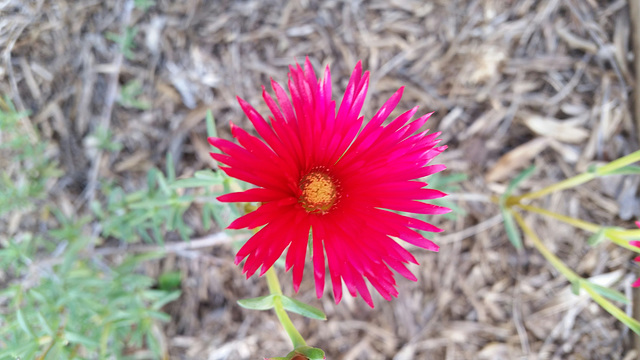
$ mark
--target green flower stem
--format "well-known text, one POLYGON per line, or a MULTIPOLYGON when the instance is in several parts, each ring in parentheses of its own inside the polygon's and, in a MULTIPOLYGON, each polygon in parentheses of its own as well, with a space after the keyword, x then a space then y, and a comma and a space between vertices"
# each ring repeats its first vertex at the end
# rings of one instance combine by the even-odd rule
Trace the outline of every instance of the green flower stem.
POLYGON ((630 154, 615 160, 611 162, 596 169, 596 173, 599 175, 605 175, 611 172, 626 166, 634 163, 640 161, 640 149, 630 154))
POLYGON ((273 266, 266 272, 267 283, 268 281, 268 286, 270 294, 278 295, 282 295, 282 292, 281 287, 273 266))
POLYGON ((640 335, 640 324, 637 320, 630 317, 624 312, 603 297, 590 287, 584 285, 583 289, 590 295, 592 299, 608 312, 626 325, 637 334, 640 335))
POLYGON ((533 206, 521 204, 516 205, 525 210, 547 216, 561 221, 571 225, 575 227, 594 233, 600 230, 601 226, 585 221, 546 210, 547 209, 540 208, 533 206))
MULTIPOLYGON (((600 231, 603 227, 589 222, 552 212, 545 209, 523 204, 518 204, 519 207, 525 210, 547 216, 569 224, 577 228, 585 230, 594 233, 600 231)), ((604 228, 605 237, 609 238, 613 243, 630 250, 640 253, 640 248, 629 244, 629 241, 624 239, 624 237, 628 237, 633 238, 633 234, 639 230, 624 230, 608 229, 604 228)))
POLYGON ((580 288, 585 290, 591 297, 598 304, 604 309, 622 322, 635 332, 640 335, 640 322, 628 316, 621 310, 595 291, 590 285, 589 281, 586 281, 567 266, 547 248, 537 236, 526 224, 520 215, 514 211, 511 212, 516 221, 540 253, 545 257, 548 262, 568 279, 572 284, 579 284, 580 288))
POLYGON ((567 266, 554 254, 547 248, 537 236, 526 224, 522 218, 517 212, 510 210, 516 221, 519 225, 525 234, 530 238, 534 245, 538 250, 552 265, 555 268, 567 278, 571 282, 579 281, 582 278, 567 266))
POLYGON ((517 203, 524 199, 533 199, 538 198, 551 193, 580 185, 589 181, 597 177, 597 173, 583 173, 568 179, 559 182, 546 187, 537 191, 528 193, 518 196, 514 197, 510 197, 507 201, 508 204, 517 203))
POLYGON ((550 193, 577 186, 600 176, 606 175, 614 171, 636 162, 640 161, 640 149, 630 154, 615 160, 598 168, 594 171, 580 174, 568 179, 559 182, 534 192, 527 193, 516 197, 510 197, 507 203, 509 204, 518 203, 524 199, 532 199, 541 197, 550 193))
MULTIPOLYGON (((274 299, 274 309, 278 318, 291 340, 293 344, 294 349, 301 347, 306 346, 306 342, 297 330, 283 307, 280 297, 276 296, 274 299)), ((282 291, 277 276, 273 267, 272 267, 266 272, 266 276, 270 293, 276 295, 282 295, 282 291)))
POLYGON ((620 237, 621 239, 628 240, 640 240, 640 229, 609 229, 609 234, 620 237))

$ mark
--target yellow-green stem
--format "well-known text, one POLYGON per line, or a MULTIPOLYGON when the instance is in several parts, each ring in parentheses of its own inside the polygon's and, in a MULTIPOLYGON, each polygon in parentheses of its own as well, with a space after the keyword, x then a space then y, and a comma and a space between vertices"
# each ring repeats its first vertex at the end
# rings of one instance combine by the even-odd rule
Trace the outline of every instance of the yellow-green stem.
POLYGON ((272 267, 266 272, 266 276, 270 293, 274 295, 279 295, 274 298, 274 309, 279 320, 287 333, 293 344, 294 350, 302 346, 306 346, 305 340, 297 330, 283 307, 280 297, 283 294, 277 276, 273 267, 272 267))
POLYGON ((271 267, 265 274, 267 279, 268 287, 271 294, 280 295, 282 295, 282 292, 278 278, 273 267, 271 267))
POLYGON ((532 199, 541 197, 550 193, 577 186, 600 176, 606 175, 614 171, 636 162, 640 161, 640 150, 639 150, 611 162, 598 168, 594 171, 581 174, 551 185, 537 191, 510 198, 508 202, 511 203, 517 203, 524 199, 532 199))
POLYGON ((627 315, 621 310, 599 294, 590 286, 588 281, 586 281, 567 266, 547 248, 537 236, 527 225, 519 214, 511 210, 513 216, 523 231, 532 242, 537 249, 546 259, 555 268, 574 284, 578 283, 580 288, 585 290, 591 297, 595 301, 604 309, 612 315, 621 321, 637 334, 640 334, 640 323, 627 315))
POLYGON ((574 272, 567 266, 554 254, 546 247, 533 231, 529 228, 520 215, 516 212, 511 210, 511 212, 517 222, 523 231, 530 239, 538 250, 552 265, 555 268, 566 277, 569 281, 573 282, 582 278, 574 272))
POLYGON ((594 179, 598 175, 595 173, 583 173, 568 179, 553 184, 537 191, 532 192, 528 193, 518 196, 510 198, 508 201, 510 203, 514 202, 517 203, 524 199, 533 199, 541 197, 550 193, 574 187, 594 179))
POLYGON ((599 175, 603 175, 621 168, 634 163, 640 161, 640 149, 630 154, 615 160, 609 163, 598 168, 595 172, 599 175))
MULTIPOLYGON (((547 216, 569 224, 577 228, 585 230, 594 233, 596 233, 605 227, 585 221, 549 211, 545 209, 523 204, 516 205, 525 210, 547 216)), ((605 229, 605 237, 609 238, 613 242, 618 245, 627 249, 640 253, 640 248, 631 245, 628 240, 623 239, 621 235, 627 235, 627 232, 635 232, 638 230, 625 230, 605 229)))
POLYGON ((640 335, 638 325, 638 321, 630 317, 624 312, 607 300, 593 289, 589 286, 585 286, 581 288, 583 289, 590 295, 592 299, 608 312, 631 328, 636 334, 640 335))

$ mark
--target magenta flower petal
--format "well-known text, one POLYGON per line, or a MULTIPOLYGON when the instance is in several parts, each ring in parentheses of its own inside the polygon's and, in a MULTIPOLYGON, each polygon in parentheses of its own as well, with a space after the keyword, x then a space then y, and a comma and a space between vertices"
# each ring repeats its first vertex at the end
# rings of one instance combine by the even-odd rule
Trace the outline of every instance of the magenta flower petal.
POLYGON ((245 101, 238 97, 238 102, 260 137, 255 136, 232 124, 232 134, 239 144, 215 138, 208 141, 222 152, 211 156, 225 166, 220 167, 228 175, 253 184, 255 188, 218 197, 221 202, 258 202, 262 205, 255 211, 237 219, 228 227, 232 229, 263 227, 236 253, 235 264, 245 261, 242 271, 249 277, 259 269, 262 275, 286 251, 286 270, 292 270, 294 288, 297 292, 303 277, 307 249, 310 249, 317 297, 323 296, 327 267, 336 303, 341 301, 343 282, 351 296, 360 295, 369 306, 374 307, 368 283, 387 301, 398 296, 395 272, 413 281, 418 280, 405 265, 418 262, 398 241, 402 241, 433 251, 438 251, 438 246, 417 231, 437 232, 442 230, 428 222, 395 212, 432 215, 447 213, 449 209, 424 202, 446 196, 442 192, 428 188, 422 178, 445 169, 444 165, 430 165, 431 160, 447 147, 438 145, 438 134, 420 130, 432 113, 411 120, 419 108, 414 108, 389 121, 389 116, 401 100, 403 88, 398 89, 363 127, 364 118, 360 116, 369 86, 369 72, 363 72, 359 61, 350 77, 338 110, 332 96, 330 70, 326 68, 322 79, 317 78, 310 61, 306 59, 304 65, 291 66, 288 81, 288 91, 275 81, 271 81, 274 97, 263 88, 263 98, 271 113, 267 120, 245 101))

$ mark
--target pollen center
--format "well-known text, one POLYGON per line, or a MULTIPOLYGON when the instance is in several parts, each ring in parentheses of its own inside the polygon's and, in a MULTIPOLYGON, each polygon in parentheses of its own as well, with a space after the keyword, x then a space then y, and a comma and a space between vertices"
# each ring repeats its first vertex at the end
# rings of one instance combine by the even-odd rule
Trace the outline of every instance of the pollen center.
POLYGON ((310 213, 324 213, 328 212, 338 199, 338 186, 334 179, 327 173, 321 170, 316 169, 303 177, 298 185, 302 191, 299 200, 299 202, 306 211, 310 213))

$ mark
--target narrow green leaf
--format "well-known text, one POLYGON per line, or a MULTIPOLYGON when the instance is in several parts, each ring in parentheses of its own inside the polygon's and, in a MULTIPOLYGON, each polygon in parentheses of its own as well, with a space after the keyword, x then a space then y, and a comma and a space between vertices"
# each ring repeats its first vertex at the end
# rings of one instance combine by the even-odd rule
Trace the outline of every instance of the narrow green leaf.
POLYGON ((108 323, 103 327, 102 332, 100 338, 100 359, 102 359, 106 358, 107 351, 108 347, 108 343, 111 336, 112 327, 112 323, 108 323))
POLYGON ((211 207, 209 204, 205 203, 202 207, 202 221, 203 229, 208 232, 211 228, 212 223, 211 220, 211 207))
POLYGON ((171 194, 171 191, 168 185, 168 183, 164 175, 159 171, 157 171, 156 174, 156 180, 160 188, 164 194, 169 195, 171 194))
POLYGON ((180 288, 182 278, 181 275, 182 275, 180 271, 169 271, 161 274, 158 279, 159 289, 167 291, 172 291, 180 288))
POLYGON ((218 175, 212 172, 208 171, 197 172, 192 178, 179 179, 171 184, 171 189, 182 188, 206 187, 222 183, 222 178, 218 175), (207 174, 211 172, 211 175, 207 174))
POLYGON ((601 175, 635 175, 640 174, 640 166, 633 165, 629 165, 627 166, 613 170, 601 175))
POLYGON ((152 229, 153 236, 159 244, 160 243, 164 243, 164 239, 162 234, 161 225, 161 219, 158 217, 154 217, 152 220, 151 231, 152 229))
POLYGON ((599 231, 593 234, 589 237, 587 241, 590 246, 594 246, 600 243, 605 240, 606 236, 605 234, 606 230, 606 228, 602 227, 599 231))
POLYGON ((222 179, 219 172, 215 172, 211 170, 199 170, 201 171, 197 171, 194 175, 195 178, 205 180, 216 183, 222 183, 222 179))
POLYGON ((119 273, 128 273, 139 264, 146 261, 159 259, 164 257, 167 253, 163 250, 158 250, 154 251, 150 251, 136 255, 126 257, 119 266, 114 269, 119 273))
POLYGON ((26 320, 22 311, 22 309, 18 309, 16 313, 18 323, 23 331, 31 338, 35 336, 34 335, 26 320))
POLYGON ((147 173, 147 188, 150 190, 155 188, 155 186, 156 180, 155 182, 156 177, 156 173, 160 171, 154 167, 153 166, 147 173))
POLYGON ((65 339, 72 343, 74 343, 81 344, 88 348, 95 348, 99 346, 99 342, 95 340, 80 334, 75 333, 68 331, 68 330, 64 332, 65 339))
POLYGON ((511 214, 503 205, 500 206, 504 225, 508 238, 514 247, 519 250, 523 247, 520 233, 511 214))
POLYGON ((176 177, 174 164, 173 157, 170 151, 168 151, 166 155, 166 164, 167 178, 169 182, 171 182, 175 181, 176 177))
POLYGON ((571 282, 571 290, 574 295, 579 295, 581 287, 581 281, 579 278, 579 280, 571 282))
POLYGON ((153 243, 154 241, 152 237, 149 234, 146 228, 143 228, 141 227, 137 229, 137 233, 142 237, 143 242, 148 243, 153 243))
POLYGON ((319 309, 308 304, 306 304, 298 300, 282 295, 281 299, 283 307, 287 310, 312 319, 322 320, 326 320, 326 315, 319 309))
POLYGON ((608 312, 622 322, 638 335, 640 335, 640 322, 637 320, 629 316, 624 312, 614 305, 608 301, 602 296, 594 289, 588 286, 583 289, 591 295, 592 299, 598 303, 601 306, 608 312))
POLYGON ((180 179, 176 181, 170 185, 170 188, 175 189, 182 188, 186 188, 203 187, 211 185, 208 181, 204 181, 199 179, 193 178, 187 178, 183 179, 180 179))
POLYGON ((509 184, 505 192, 502 196, 503 197, 500 198, 505 199, 509 196, 510 196, 513 191, 517 186, 519 184, 526 179, 532 175, 535 171, 535 165, 531 165, 531 166, 527 168, 517 175, 509 184))
POLYGON ((237 303, 241 306, 248 309, 257 310, 267 310, 273 308, 274 304, 273 300, 276 295, 268 295, 254 298, 237 300, 237 303))
POLYGON ((625 295, 618 291, 605 287, 598 285, 587 280, 582 280, 583 286, 588 286, 601 295, 611 300, 617 301, 625 304, 629 304, 629 300, 625 295))
MULTIPOLYGON (((170 199, 162 198, 164 199, 149 199, 134 203, 129 206, 132 209, 141 209, 152 208, 161 207, 169 205, 170 201, 170 199)), ((146 219, 143 219, 139 222, 142 222, 146 219)), ((135 226, 138 223, 134 223, 135 226)))
POLYGON ((91 201, 89 205, 94 214, 96 214, 96 216, 100 218, 104 216, 104 211, 103 211, 101 203, 99 201, 93 200, 95 201, 91 201))
POLYGON ((40 326, 47 335, 54 336, 54 332, 52 328, 49 325, 43 315, 41 311, 37 311, 36 313, 40 326))
POLYGON ((161 309, 163 306, 179 298, 182 292, 178 291, 173 291, 168 293, 164 296, 153 302, 151 306, 152 309, 157 310, 161 309))
POLYGON ((180 179, 173 182, 169 187, 173 189, 180 188, 207 187, 217 184, 221 184, 223 180, 222 176, 218 173, 210 170, 202 170, 196 172, 192 178, 180 179))
POLYGON ((160 311, 149 310, 148 312, 147 310, 148 315, 152 318, 154 318, 164 322, 168 322, 172 320, 171 319, 170 315, 160 311))
POLYGON ((295 349, 295 350, 288 354, 288 358, 295 358, 295 355, 302 355, 310 360, 321 360, 325 359, 325 355, 324 351, 320 349, 308 346, 304 346, 295 349))

